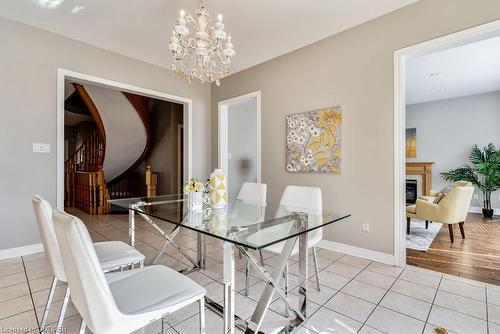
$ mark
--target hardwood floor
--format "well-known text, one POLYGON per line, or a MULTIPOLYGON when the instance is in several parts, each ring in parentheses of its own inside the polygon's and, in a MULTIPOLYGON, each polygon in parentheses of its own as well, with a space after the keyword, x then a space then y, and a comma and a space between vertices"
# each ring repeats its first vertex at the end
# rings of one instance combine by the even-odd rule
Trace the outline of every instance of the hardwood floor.
POLYGON ((493 284, 500 285, 500 216, 496 216, 491 219, 486 219, 480 214, 469 214, 464 225, 466 238, 462 239, 460 235, 458 223, 454 226, 455 242, 451 243, 447 225, 444 224, 427 252, 423 252, 407 249, 407 264, 480 281, 493 284))

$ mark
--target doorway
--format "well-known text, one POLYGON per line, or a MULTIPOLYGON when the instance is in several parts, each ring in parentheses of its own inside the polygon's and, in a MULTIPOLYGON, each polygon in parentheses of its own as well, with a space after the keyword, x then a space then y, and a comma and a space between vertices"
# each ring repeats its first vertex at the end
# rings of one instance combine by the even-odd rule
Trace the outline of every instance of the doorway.
MULTIPOLYGON (((437 65, 436 59, 446 53, 453 54, 472 46, 479 48, 482 43, 500 38, 500 20, 476 27, 403 49, 395 51, 394 56, 395 89, 394 94, 394 166, 395 172, 394 187, 394 222, 395 264, 401 266, 407 263, 407 247, 406 203, 409 186, 416 185, 418 197, 428 194, 431 187, 435 190, 444 189, 440 174, 462 163, 458 161, 452 161, 452 157, 446 158, 444 152, 436 153, 433 159, 424 150, 427 144, 436 152, 445 135, 444 140, 453 140, 453 144, 448 144, 449 150, 456 151, 459 143, 458 138, 453 139, 452 135, 446 136, 444 127, 459 118, 457 107, 451 108, 458 113, 447 117, 445 122, 439 120, 439 114, 445 111, 457 98, 461 99, 486 92, 459 93, 458 88, 466 89, 465 84, 457 88, 457 83, 466 83, 473 80, 448 79, 447 72, 456 61, 447 60, 440 69, 426 70, 420 79, 415 79, 414 68, 428 64, 432 56, 433 65, 437 65), (442 125, 434 129, 419 121, 427 112, 435 122, 442 125), (415 88, 415 81, 409 84, 409 80, 420 80, 417 84, 420 88, 409 92, 409 88, 415 88), (434 137, 428 132, 441 129, 434 137), (407 148, 411 147, 411 156, 407 155, 407 148), (434 86, 438 81, 443 87, 434 86), (409 64, 416 67, 408 69, 409 64), (427 183, 433 180, 432 186, 427 183), (432 168, 432 176, 428 175, 432 168), (418 95, 415 91, 423 93, 418 95), (412 113, 407 117, 408 112, 412 113)), ((436 242, 447 243, 445 249, 440 251, 448 257, 443 259, 442 263, 450 262, 450 256, 464 256, 464 251, 456 247, 457 242, 463 242, 459 234, 455 239, 455 244, 451 244, 447 226, 437 234, 436 242)), ((474 56, 465 57, 467 62, 461 64, 463 68, 470 68, 470 62, 478 58, 479 52, 474 56)), ((476 188, 468 216, 477 210, 475 201, 478 190, 476 188)), ((465 149, 455 155, 468 159, 468 149, 465 149)), ((486 145, 476 139, 470 141, 470 148, 473 144, 486 145)), ((471 229, 482 224, 471 219, 471 229)), ((471 241, 475 238, 473 233, 463 241, 471 241)), ((454 131, 462 133, 459 139, 463 139, 464 131, 454 131)), ((464 105, 465 101, 460 100, 457 105, 464 105)), ((464 277, 467 269, 460 270, 464 277)), ((452 71, 454 76, 459 71, 452 71)), ((489 259, 489 261, 496 261, 499 259, 489 259)), ((478 83, 473 89, 479 88, 478 83)), ((428 229, 423 224, 422 229, 428 229)), ((429 262, 429 255, 425 261, 429 262)), ((496 141, 492 136, 491 141, 496 141)), ((468 276, 475 279, 481 278, 468 276)), ((412 250, 410 254, 416 254, 412 250)))
POLYGON ((219 102, 218 106, 219 152, 219 166, 227 176, 228 182, 228 191, 229 197, 236 197, 243 182, 261 182, 261 96, 260 91, 257 91, 227 100, 219 102))
MULTIPOLYGON (((57 207, 62 210, 64 209, 65 169, 66 146, 65 139, 65 101, 67 97, 65 94, 65 83, 72 82, 76 82, 103 88, 142 96, 157 100, 161 103, 163 101, 179 104, 182 111, 182 141, 182 164, 180 165, 182 169, 182 173, 176 173, 176 176, 181 174, 185 181, 191 177, 192 171, 192 100, 186 98, 130 85, 63 69, 58 69, 57 86, 57 207)), ((173 146, 178 141, 174 137, 173 146)))

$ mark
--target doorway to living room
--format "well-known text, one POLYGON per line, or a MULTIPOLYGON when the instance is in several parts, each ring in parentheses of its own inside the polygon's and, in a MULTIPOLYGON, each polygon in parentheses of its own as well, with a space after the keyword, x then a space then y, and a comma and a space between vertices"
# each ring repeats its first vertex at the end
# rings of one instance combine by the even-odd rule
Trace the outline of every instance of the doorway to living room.
POLYGON ((395 237, 396 260, 399 265, 407 264, 500 285, 500 247, 497 241, 500 236, 500 191, 500 155, 498 151, 500 144, 500 62, 500 22, 495 22, 396 51, 395 56, 395 237))

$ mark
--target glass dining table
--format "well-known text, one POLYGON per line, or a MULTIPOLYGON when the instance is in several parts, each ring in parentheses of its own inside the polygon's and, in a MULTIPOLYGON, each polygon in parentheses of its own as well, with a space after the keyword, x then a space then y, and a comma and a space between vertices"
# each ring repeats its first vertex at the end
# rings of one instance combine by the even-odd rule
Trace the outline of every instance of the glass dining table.
POLYGON ((129 237, 131 246, 135 245, 135 220, 138 215, 156 229, 165 239, 164 247, 158 254, 153 263, 164 253, 167 247, 174 247, 192 263, 191 267, 184 269, 184 273, 205 269, 206 236, 222 240, 223 278, 224 299, 222 304, 218 304, 206 297, 207 306, 224 318, 223 333, 234 334, 236 326, 245 333, 259 333, 266 313, 275 293, 281 298, 291 312, 288 324, 277 332, 288 333, 307 319, 308 313, 308 241, 308 234, 317 233, 325 226, 345 220, 350 214, 307 209, 307 203, 302 207, 291 207, 268 202, 265 205, 237 199, 230 200, 224 209, 213 209, 206 203, 199 212, 189 210, 187 204, 187 196, 183 194, 150 197, 110 200, 111 205, 117 208, 129 210, 129 237), (235 251, 239 251, 264 278, 268 282, 250 319, 246 321, 235 315, 235 251), (298 304, 292 303, 280 286, 284 271, 290 256, 298 250, 299 263, 298 304), (193 259, 185 250, 176 243, 175 238, 181 229, 188 229, 197 233, 197 258, 193 259), (270 269, 264 266, 252 251, 261 251, 268 247, 278 243, 282 243, 282 250, 275 265, 270 269), (173 224, 173 229, 167 233, 156 223, 157 220, 173 224))

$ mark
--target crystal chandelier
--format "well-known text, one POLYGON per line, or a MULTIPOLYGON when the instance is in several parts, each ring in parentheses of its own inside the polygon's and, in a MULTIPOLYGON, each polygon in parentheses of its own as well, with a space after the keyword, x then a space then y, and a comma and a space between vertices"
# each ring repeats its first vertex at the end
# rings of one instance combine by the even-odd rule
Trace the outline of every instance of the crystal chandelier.
POLYGON ((200 7, 195 13, 194 17, 190 14, 185 17, 185 12, 181 10, 177 23, 174 27, 170 41, 169 48, 173 55, 174 61, 171 67, 173 71, 186 76, 189 83, 194 79, 198 79, 202 82, 215 82, 219 87, 221 79, 227 76, 230 72, 231 59, 235 54, 231 41, 231 37, 226 34, 222 20, 222 15, 219 14, 217 22, 211 26, 211 18, 202 1, 200 1, 200 7))

